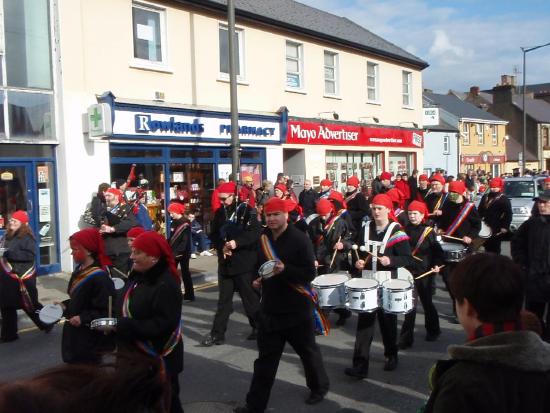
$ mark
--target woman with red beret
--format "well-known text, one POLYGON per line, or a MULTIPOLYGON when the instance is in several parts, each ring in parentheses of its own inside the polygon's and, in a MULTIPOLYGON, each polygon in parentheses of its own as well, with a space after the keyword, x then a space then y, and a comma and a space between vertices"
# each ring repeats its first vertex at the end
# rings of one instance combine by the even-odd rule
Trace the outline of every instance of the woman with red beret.
POLYGON ((178 375, 183 369, 183 345, 181 333, 181 308, 182 304, 181 281, 170 246, 164 237, 153 231, 148 231, 136 237, 133 243, 131 257, 133 261, 133 267, 128 281, 123 291, 116 328, 117 349, 121 352, 137 352, 162 360, 167 381, 171 384, 170 412, 183 412, 179 398, 179 388, 178 375))
POLYGON ((105 270, 106 266, 112 264, 105 254, 103 240, 97 228, 87 228, 71 235, 69 239, 73 257, 76 267, 70 278, 67 291, 70 298, 61 303, 66 321, 63 326, 62 345, 62 358, 65 363, 101 363, 101 352, 112 350, 113 344, 111 338, 98 331, 90 330, 89 325, 92 320, 108 316, 108 306, 109 298, 115 295, 113 282, 105 270))
POLYGON ((185 208, 183 204, 171 202, 168 209, 171 219, 170 238, 169 242, 177 264, 179 263, 184 287, 184 300, 189 301, 195 301, 194 288, 189 267, 189 263, 191 256, 191 226, 189 220, 184 216, 185 208))
POLYGON ((36 286, 36 276, 35 260, 36 242, 32 230, 29 225, 29 217, 25 211, 18 210, 14 212, 8 222, 5 245, 7 249, 0 259, 0 308, 2 319, 0 338, 1 343, 18 340, 17 327, 17 309, 23 309, 26 313, 39 328, 47 332, 51 331, 51 326, 46 325, 40 321, 37 312, 43 306, 38 300, 38 292, 36 286))

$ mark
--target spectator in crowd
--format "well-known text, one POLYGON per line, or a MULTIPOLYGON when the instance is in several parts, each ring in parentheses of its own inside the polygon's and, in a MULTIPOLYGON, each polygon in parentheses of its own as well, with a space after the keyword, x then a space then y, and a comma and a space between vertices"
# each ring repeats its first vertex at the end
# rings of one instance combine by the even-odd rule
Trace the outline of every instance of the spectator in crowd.
POLYGON ((304 187, 303 191, 299 195, 299 204, 302 208, 304 216, 306 217, 314 213, 315 213, 315 206, 319 196, 317 192, 313 190, 310 179, 306 179, 304 182, 304 187))
POLYGON ((203 230, 202 223, 197 220, 194 213, 189 213, 187 216, 191 225, 191 235, 192 239, 191 250, 191 258, 196 259, 198 251, 200 256, 212 256, 213 254, 209 251, 210 247, 210 241, 207 236, 203 230))
POLYGON ((254 184, 252 176, 248 175, 243 178, 241 187, 239 191, 239 202, 247 202, 253 209, 256 205, 256 201, 255 192, 253 188, 254 184))
POLYGON ((108 183, 101 183, 98 187, 97 193, 93 197, 91 202, 90 209, 91 215, 95 224, 94 226, 100 228, 106 211, 105 191, 111 187, 108 183))
POLYGON ((414 169, 411 174, 407 181, 409 186, 410 192, 410 201, 415 200, 417 199, 418 179, 418 175, 419 171, 416 169, 414 169))
POLYGON ((372 194, 374 196, 378 194, 387 192, 391 187, 391 173, 389 172, 382 172, 379 177, 378 177, 373 181, 372 194))

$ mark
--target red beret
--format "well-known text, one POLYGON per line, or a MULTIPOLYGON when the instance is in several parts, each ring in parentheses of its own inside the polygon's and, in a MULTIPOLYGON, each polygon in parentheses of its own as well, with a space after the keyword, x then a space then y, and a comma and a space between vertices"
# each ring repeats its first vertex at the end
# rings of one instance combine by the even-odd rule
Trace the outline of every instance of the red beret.
POLYGON ((392 175, 391 174, 390 172, 382 172, 380 175, 380 180, 391 180, 392 175))
POLYGON ((170 212, 183 215, 185 211, 185 207, 183 204, 176 202, 171 202, 168 208, 168 212, 170 212))
POLYGON ((329 200, 332 200, 331 199, 339 202, 342 203, 345 201, 343 196, 342 193, 332 190, 334 191, 331 191, 328 197, 329 200))
POLYGON ((425 174, 423 174, 419 176, 419 181, 429 181, 429 179, 427 175, 425 174))
POLYGON ((448 187, 448 191, 451 192, 457 193, 462 195, 466 190, 466 187, 464 182, 462 181, 453 181, 451 182, 450 182, 448 187))
POLYGON ((218 194, 234 194, 235 192, 236 186, 235 182, 231 181, 222 184, 218 186, 217 191, 218 189, 218 194))
POLYGON ((550 177, 546 178, 544 180, 545 184, 546 183, 550 182, 550 177))
POLYGON ((398 189, 396 188, 392 188, 385 193, 389 198, 390 198, 392 202, 396 203, 400 203, 403 198, 404 198, 403 193, 398 189))
POLYGON ((144 232, 145 232, 145 230, 144 228, 140 226, 137 226, 132 228, 126 233, 127 238, 135 238, 144 232))
POLYGON ((134 239, 132 246, 133 248, 141 251, 150 256, 165 259, 171 273, 178 282, 180 282, 180 277, 178 273, 172 250, 166 239, 161 235, 155 231, 145 231, 134 239))
POLYGON ((435 174, 430 178, 430 182, 434 182, 435 181, 439 182, 443 185, 445 185, 445 181, 444 177, 440 174, 435 174))
POLYGON ((288 188, 287 189, 286 185, 282 184, 278 184, 273 188, 276 189, 280 190, 283 194, 287 192, 288 188))
POLYGON ((316 212, 320 215, 325 215, 332 211, 333 207, 331 203, 326 199, 320 199, 317 203, 316 208, 316 212))
POLYGON ((359 187, 360 182, 357 176, 352 176, 347 179, 347 185, 357 187, 359 187))
POLYGON ((264 213, 268 214, 276 212, 288 212, 289 210, 290 205, 285 200, 275 197, 271 197, 264 205, 264 213))
POLYGON ((416 211, 426 216, 427 216, 429 212, 425 203, 418 201, 415 200, 410 203, 408 207, 408 211, 416 211))
POLYGON ((109 188, 104 192, 110 193, 116 196, 119 202, 122 201, 123 197, 123 195, 121 191, 119 189, 115 188, 109 188))
POLYGON ((485 192, 486 188, 484 185, 480 185, 478 189, 478 192, 481 193, 485 192))
POLYGON ((328 179, 323 179, 320 183, 321 186, 325 186, 330 187, 332 186, 332 182, 328 179))
POLYGON ((489 181, 489 187, 492 188, 503 188, 504 184, 503 180, 497 176, 489 181))
POLYGON ((390 197, 388 195, 384 194, 377 194, 372 200, 371 204, 374 205, 384 206, 390 210, 394 209, 393 208, 392 201, 390 197))
POLYGON ((87 250, 97 255, 100 265, 104 267, 112 264, 110 259, 105 253, 104 241, 98 229, 99 228, 86 228, 71 235, 69 239, 79 244, 87 250))
POLYGON ((19 221, 22 223, 27 223, 29 222, 29 218, 27 213, 26 212, 21 210, 16 210, 11 216, 11 218, 19 221))

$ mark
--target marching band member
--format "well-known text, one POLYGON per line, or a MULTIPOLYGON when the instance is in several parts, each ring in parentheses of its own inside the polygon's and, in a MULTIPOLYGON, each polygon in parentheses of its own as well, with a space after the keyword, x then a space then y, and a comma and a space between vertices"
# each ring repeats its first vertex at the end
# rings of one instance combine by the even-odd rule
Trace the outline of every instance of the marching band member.
POLYGON ((490 193, 483 195, 480 202, 478 211, 481 218, 492 231, 491 237, 485 241, 483 245, 486 252, 493 252, 500 255, 502 238, 509 230, 513 214, 510 201, 506 195, 502 192, 504 185, 504 181, 500 178, 494 178, 489 181, 490 193))
POLYGON ((257 256, 256 252, 258 239, 261 231, 261 226, 256 215, 256 210, 246 203, 236 204, 235 193, 236 186, 234 182, 227 182, 218 188, 219 198, 223 206, 217 210, 212 223, 212 230, 210 237, 217 251, 218 261, 218 286, 219 290, 218 305, 212 327, 211 332, 204 337, 201 344, 205 346, 219 345, 224 343, 228 320, 233 310, 232 302, 235 291, 239 291, 245 311, 253 330, 247 339, 255 339, 256 333, 255 317, 259 307, 259 299, 251 284, 255 276, 254 272, 257 256))
POLYGON ((370 213, 369 203, 361 191, 359 179, 355 176, 352 176, 347 179, 347 191, 345 195, 345 202, 347 206, 347 209, 352 221, 354 234, 360 230, 362 219, 370 213))
POLYGON ((406 210, 404 208, 405 200, 400 190, 396 188, 392 188, 385 193, 391 199, 393 208, 393 219, 397 219, 397 222, 404 228, 408 223, 408 219, 406 210))
POLYGON ((319 194, 319 198, 322 199, 328 199, 328 198, 330 194, 333 190, 332 183, 329 179, 322 179, 320 183, 321 190, 319 194))
POLYGON ((428 176, 424 174, 420 175, 418 179, 419 179, 418 187, 416 190, 416 200, 422 202, 426 202, 426 198, 430 190, 429 185, 428 186, 429 181, 428 176))
POLYGON ((315 275, 314 256, 311 244, 305 235, 288 223, 288 203, 276 198, 271 198, 265 205, 267 227, 262 234, 260 242, 261 246, 258 256, 258 265, 270 260, 277 260, 272 277, 265 279, 259 278, 254 282, 257 287, 262 286, 261 314, 257 340, 259 351, 258 357, 254 363, 254 371, 251 384, 246 399, 246 406, 238 407, 233 411, 240 413, 263 413, 267 406, 270 394, 285 345, 287 341, 300 357, 305 371, 306 383, 311 392, 306 401, 307 405, 321 402, 329 389, 329 380, 324 367, 321 352, 315 341, 315 333, 316 319, 314 315, 314 307, 309 285, 315 275))
POLYGON ((288 197, 288 190, 285 184, 276 184, 274 188, 274 196, 280 199, 287 199, 288 197))
MULTIPOLYGON (((409 242, 414 260, 412 266, 407 267, 411 272, 414 278, 430 270, 434 270, 435 274, 439 272, 439 268, 443 263, 443 252, 440 245, 437 241, 435 232, 432 227, 425 224, 427 213, 426 205, 418 201, 412 201, 408 207, 408 222, 405 231, 409 237, 409 242)), ((414 281, 416 296, 420 299, 424 312, 425 317, 426 341, 435 341, 441 333, 438 314, 432 299, 432 290, 433 276, 425 276, 421 279, 414 281)), ((400 333, 399 348, 404 349, 412 346, 414 339, 414 330, 416 315, 416 300, 415 308, 405 315, 405 319, 400 333)))
POLYGON ((389 172, 382 172, 379 177, 373 180, 372 193, 373 197, 374 196, 378 194, 385 193, 391 188, 391 182, 392 174, 389 172))
POLYGON ((109 297, 114 297, 115 293, 113 282, 106 271, 107 266, 111 264, 104 251, 104 242, 97 228, 87 228, 71 235, 69 239, 72 254, 76 267, 71 276, 67 289, 69 298, 60 303, 63 308, 63 314, 67 321, 63 324, 62 345, 62 358, 65 363, 90 363, 97 364, 101 362, 101 353, 112 350, 114 346, 112 338, 98 331, 90 330, 89 325, 92 320, 108 317, 108 307, 109 297))
POLYGON ((172 219, 171 224, 169 242, 177 264, 179 264, 181 272, 181 276, 184 288, 184 294, 183 299, 186 301, 195 301, 195 297, 193 284, 189 267, 189 263, 191 256, 191 225, 188 219, 184 217, 185 207, 182 203, 171 202, 168 208, 168 211, 172 219))
MULTIPOLYGON (((369 240, 381 242, 377 264, 378 270, 391 271, 391 278, 397 278, 397 268, 412 265, 414 261, 412 257, 407 235, 403 232, 398 224, 390 221, 389 216, 392 206, 391 199, 385 194, 379 194, 374 197, 371 203, 373 221, 366 221, 361 230, 357 240, 357 244, 367 244, 369 240)), ((346 375, 360 379, 366 378, 368 374, 370 349, 374 334, 374 324, 377 317, 383 340, 385 360, 384 370, 389 371, 393 370, 397 367, 398 361, 397 330, 397 315, 385 313, 382 308, 370 313, 359 313, 358 318, 355 345, 353 359, 353 366, 344 370, 346 375)), ((367 263, 371 256, 361 251, 362 258, 355 262, 355 267, 360 271, 366 268, 367 263)))
POLYGON ((447 199, 448 194, 443 191, 445 183, 446 185, 445 178, 441 174, 437 173, 430 178, 430 183, 431 189, 430 193, 426 197, 425 202, 427 206, 428 210, 429 216, 431 216, 431 221, 438 224, 438 220, 442 213, 442 209, 447 199))

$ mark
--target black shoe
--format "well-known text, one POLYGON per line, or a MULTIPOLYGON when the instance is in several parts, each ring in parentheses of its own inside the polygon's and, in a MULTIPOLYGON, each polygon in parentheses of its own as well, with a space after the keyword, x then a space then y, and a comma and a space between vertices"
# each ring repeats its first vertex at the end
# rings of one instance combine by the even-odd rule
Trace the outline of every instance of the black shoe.
POLYGON ((353 377, 359 379, 364 379, 368 377, 368 369, 366 369, 358 366, 356 367, 351 367, 345 368, 344 373, 348 376, 353 377))
POLYGON ((5 338, 0 338, 0 342, 5 343, 11 342, 15 341, 19 339, 19 337, 18 335, 14 335, 16 336, 5 338))
POLYGON ((386 357, 384 366, 383 370, 387 371, 391 371, 395 370, 398 364, 398 359, 397 355, 393 355, 395 356, 390 356, 386 357))
POLYGON ((219 345, 224 344, 224 338, 218 337, 216 337, 210 334, 207 334, 203 339, 200 344, 206 347, 209 347, 215 344, 215 345, 219 345))
POLYGON ((251 340, 250 341, 258 339, 257 338, 257 331, 254 327, 251 332, 247 337, 247 340, 251 340))
POLYGON ((452 316, 449 320, 450 323, 453 324, 460 324, 458 318, 456 316, 452 316))
POLYGON ((43 328, 41 329, 47 334, 49 334, 52 330, 53 329, 55 324, 44 324, 43 328))
POLYGON ((193 302, 195 301, 195 297, 186 297, 184 296, 183 300, 186 302, 193 302))
POLYGON ((412 347, 413 345, 413 341, 411 340, 400 340, 399 344, 398 345, 399 349, 400 349, 404 350, 412 347))
POLYGON ((441 334, 441 331, 436 331, 438 332, 429 332, 426 334, 425 341, 432 342, 437 341, 437 340, 441 334))
POLYGON ((253 409, 252 411, 247 405, 243 406, 239 406, 233 409, 233 412, 236 413, 253 413, 253 409))
POLYGON ((313 405, 319 403, 324 400, 325 394, 327 393, 323 393, 311 392, 309 396, 305 401, 306 404, 313 405))

